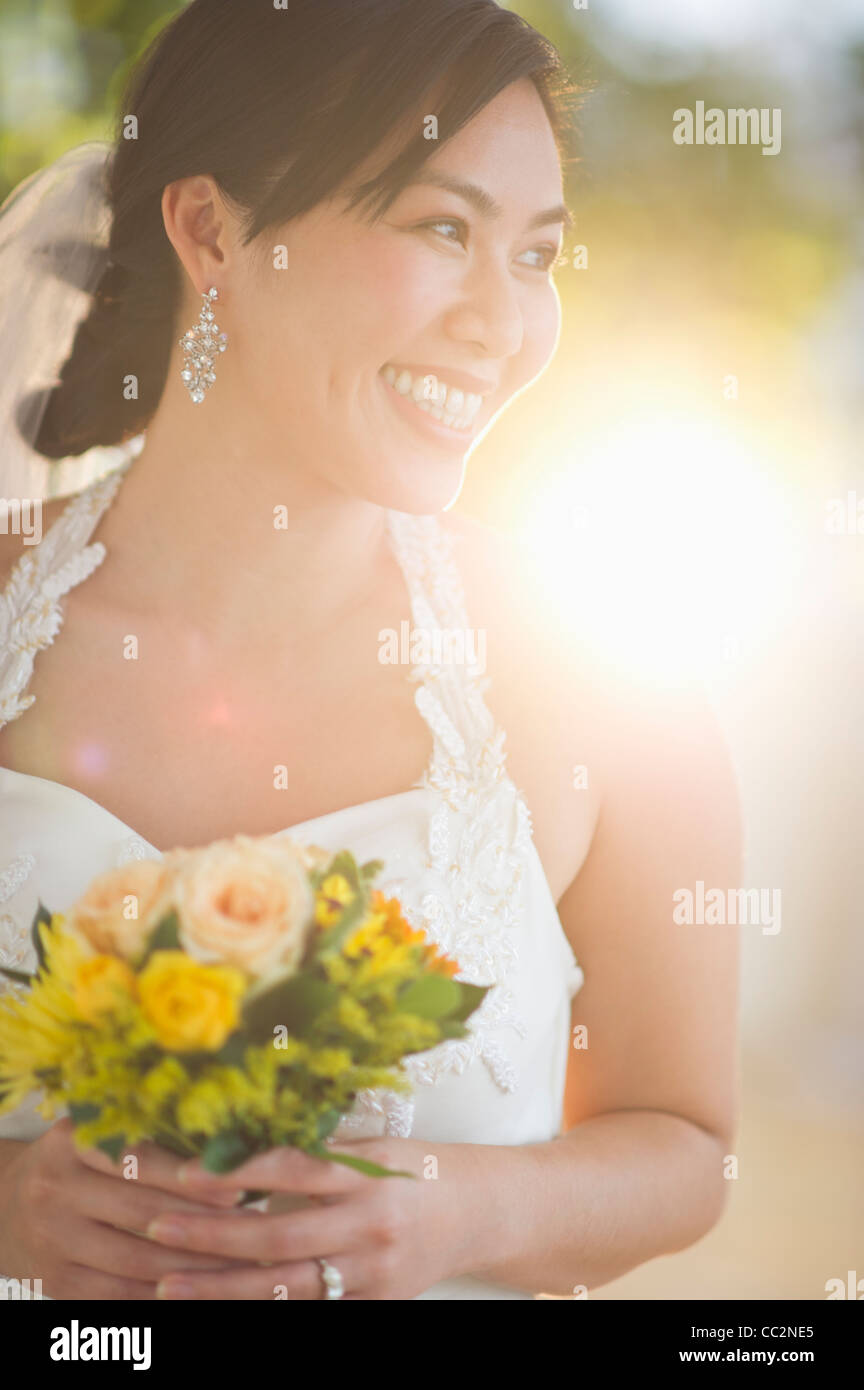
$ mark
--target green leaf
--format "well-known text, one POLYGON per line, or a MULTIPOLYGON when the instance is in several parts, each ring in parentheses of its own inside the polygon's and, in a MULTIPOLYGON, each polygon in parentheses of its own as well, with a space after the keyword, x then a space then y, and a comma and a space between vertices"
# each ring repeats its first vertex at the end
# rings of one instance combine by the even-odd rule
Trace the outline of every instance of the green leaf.
POLYGON ((244 1032, 234 1032, 217 1052, 206 1054, 208 1062, 234 1066, 240 1066, 244 1063, 245 1053, 250 1041, 244 1032))
MULTIPOLYGON (((468 1035, 468 1030, 463 1022, 453 1017, 448 1017, 437 1021, 441 1040, 447 1040, 463 1038, 468 1035)), ((428 1050, 428 1047, 414 1049, 414 1051, 423 1051, 428 1050)))
POLYGON ((68 1111, 74 1127, 89 1122, 98 1118, 101 1112, 100 1107, 92 1103, 80 1103, 70 1102, 68 1105, 68 1111))
POLYGON ((338 986, 309 973, 301 973, 282 980, 267 990, 247 997, 243 1011, 243 1021, 250 1035, 257 1040, 271 1038, 276 1027, 283 1026, 293 1036, 303 1036, 323 1010, 330 1006, 338 996, 338 986))
POLYGON ((10 968, 0 966, 0 973, 10 979, 18 983, 32 985, 36 977, 30 974, 10 968))
POLYGON ((251 1155, 251 1150, 245 1138, 236 1133, 224 1133, 211 1137, 205 1145, 200 1157, 203 1168, 210 1172, 225 1173, 232 1171, 246 1161, 251 1155))
POLYGON ((198 1148, 192 1140, 187 1140, 180 1135, 168 1134, 157 1129, 153 1136, 153 1142, 179 1156, 187 1159, 198 1155, 198 1148))
POLYGON ((328 876, 332 874, 341 874, 356 891, 360 886, 359 873, 356 861, 350 851, 342 850, 335 855, 328 869, 328 876))
POLYGON ((342 945, 368 910, 369 904, 368 892, 364 889, 357 892, 353 900, 346 906, 337 922, 331 927, 322 930, 318 927, 313 949, 313 958, 341 950, 342 945))
POLYGON ((371 881, 375 877, 379 874, 384 867, 384 861, 380 859, 374 859, 363 864, 359 870, 360 877, 367 882, 371 881))
POLYGON ((141 963, 142 967, 157 950, 180 950, 179 929, 179 919, 177 913, 173 909, 163 916, 150 934, 141 963))
POLYGON ((127 1146, 126 1141, 124 1136, 120 1135, 104 1139, 97 1142, 95 1147, 108 1155, 112 1162, 117 1163, 127 1146))
POLYGON ((403 989, 397 997, 397 1006, 400 1012, 410 1013, 426 1019, 436 1020, 444 1018, 454 1013, 461 1003, 461 996, 459 984, 450 978, 443 975, 429 973, 412 982, 403 989))
POLYGON ((320 1143, 308 1146, 306 1152, 316 1157, 342 1164, 371 1177, 399 1177, 416 1178, 416 1174, 403 1170, 391 1170, 373 1162, 361 1158, 357 1156, 332 1151, 325 1145, 320 1143))
POLYGON ((318 1116, 317 1124, 318 1128, 318 1139, 323 1140, 330 1136, 336 1129, 342 1117, 342 1112, 335 1109, 329 1109, 318 1116))
POLYGON ((454 981, 457 985, 460 992, 460 1002, 454 1011, 447 1017, 464 1022, 476 1011, 491 986, 477 985, 462 981, 454 981))
POLYGON ((44 924, 49 930, 51 926, 51 915, 39 899, 36 912, 31 925, 31 938, 37 956, 39 969, 47 969, 47 961, 39 927, 44 924))

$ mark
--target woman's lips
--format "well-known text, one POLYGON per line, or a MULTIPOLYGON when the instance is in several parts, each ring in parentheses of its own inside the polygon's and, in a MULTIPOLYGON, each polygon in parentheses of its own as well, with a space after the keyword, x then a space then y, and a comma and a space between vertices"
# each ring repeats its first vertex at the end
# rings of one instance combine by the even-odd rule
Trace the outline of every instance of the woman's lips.
POLYGON ((444 445, 455 453, 464 453, 478 431, 478 416, 467 430, 456 430, 434 418, 426 411, 420 409, 411 396, 404 396, 378 373, 378 378, 389 401, 396 413, 430 442, 444 445))
POLYGON ((414 403, 413 398, 403 396, 379 374, 378 379, 392 407, 401 418, 418 432, 425 440, 445 447, 449 450, 458 454, 463 454, 477 432, 478 425, 477 418, 469 428, 462 430, 456 430, 436 420, 414 403))

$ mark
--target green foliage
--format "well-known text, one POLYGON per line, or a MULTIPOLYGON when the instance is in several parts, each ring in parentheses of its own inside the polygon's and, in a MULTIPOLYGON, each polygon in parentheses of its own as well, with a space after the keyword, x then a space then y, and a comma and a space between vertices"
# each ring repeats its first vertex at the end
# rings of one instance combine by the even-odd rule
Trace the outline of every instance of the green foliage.
POLYGON ((51 916, 40 900, 31 925, 31 938, 37 957, 39 970, 47 969, 47 963, 42 933, 42 929, 51 931, 51 916))
POLYGON ((209 1140, 202 1151, 200 1160, 202 1165, 207 1171, 215 1173, 226 1173, 241 1165, 251 1156, 251 1150, 245 1137, 235 1132, 218 1134, 209 1140))
POLYGON ((442 1019, 454 1013, 461 1001, 460 986, 457 982, 442 975, 429 974, 412 982, 401 991, 398 997, 398 1006, 400 1010, 419 1017, 434 1020, 442 1019))
POLYGON ((156 951, 175 951, 180 949, 179 928, 179 921, 176 911, 170 910, 158 923, 150 935, 144 955, 140 964, 141 968, 156 951))
POLYGON ((318 1016, 335 1001, 339 993, 337 986, 307 973, 302 973, 277 982, 267 990, 248 996, 244 1004, 243 1017, 244 1026, 253 1040, 260 1041, 272 1038, 274 1029, 282 1026, 293 1036, 305 1036, 318 1016))

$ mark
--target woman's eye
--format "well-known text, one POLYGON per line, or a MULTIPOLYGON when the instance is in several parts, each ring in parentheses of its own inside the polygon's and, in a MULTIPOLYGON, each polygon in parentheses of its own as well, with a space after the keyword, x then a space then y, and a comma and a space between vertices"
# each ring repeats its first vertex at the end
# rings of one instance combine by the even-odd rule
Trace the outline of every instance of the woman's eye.
MULTIPOLYGON (((467 237, 467 229, 465 223, 458 219, 441 218, 421 224, 421 229, 435 230, 441 227, 454 227, 458 229, 459 235, 457 239, 463 245, 467 237)), ((446 240, 454 240, 447 236, 446 240)))
MULTIPOLYGON (((443 236, 445 240, 465 246, 468 238, 468 229, 466 223, 460 219, 440 218, 421 223, 418 230, 431 230, 443 236), (455 237, 443 235, 439 228, 455 228, 457 233, 455 237)), ((545 273, 564 263, 565 258, 556 245, 541 245, 522 254, 539 257, 539 262, 530 267, 545 273)))
POLYGON ((557 247, 545 245, 540 247, 533 248, 523 254, 540 257, 539 263, 533 268, 547 272, 564 264, 566 259, 559 251, 557 247))

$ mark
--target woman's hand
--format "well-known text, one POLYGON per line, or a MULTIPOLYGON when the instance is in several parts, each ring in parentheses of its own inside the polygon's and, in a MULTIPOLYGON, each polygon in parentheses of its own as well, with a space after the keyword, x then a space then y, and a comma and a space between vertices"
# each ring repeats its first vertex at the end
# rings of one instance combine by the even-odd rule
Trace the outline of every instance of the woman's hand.
POLYGON ((236 1185, 225 1183, 217 1195, 190 1194, 177 1177, 183 1160, 151 1143, 140 1144, 129 1150, 138 1160, 138 1178, 123 1178, 121 1169, 98 1150, 80 1151, 74 1146, 71 1121, 64 1118, 37 1140, 20 1144, 20 1152, 4 1162, 0 1192, 0 1274, 7 1278, 42 1280, 42 1292, 53 1299, 153 1300, 158 1282, 170 1272, 226 1268, 225 1258, 178 1253, 144 1238, 148 1225, 158 1213, 172 1212, 202 1219, 204 1212, 233 1205, 240 1193, 236 1185))
POLYGON ((223 1177, 204 1172, 197 1163, 191 1163, 183 1173, 189 1193, 250 1189, 308 1195, 314 1204, 304 1209, 282 1212, 236 1211, 198 1215, 166 1210, 148 1229, 153 1240, 173 1251, 201 1252, 241 1261, 241 1266, 225 1271, 171 1273, 162 1280, 158 1296, 171 1299, 321 1300, 325 1292, 318 1258, 325 1257, 342 1274, 346 1299, 409 1299, 441 1279, 470 1269, 471 1215, 479 1209, 476 1191, 471 1196, 471 1146, 387 1138, 334 1144, 331 1148, 416 1175, 412 1177, 369 1177, 343 1165, 314 1158, 292 1148, 273 1149, 223 1177))

